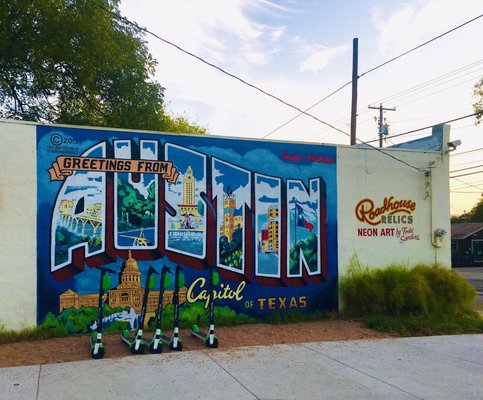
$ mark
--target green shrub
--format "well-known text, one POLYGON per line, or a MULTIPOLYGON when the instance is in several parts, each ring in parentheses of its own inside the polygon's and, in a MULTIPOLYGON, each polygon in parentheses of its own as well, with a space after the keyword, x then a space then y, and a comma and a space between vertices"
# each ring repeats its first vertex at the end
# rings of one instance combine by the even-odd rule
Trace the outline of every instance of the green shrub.
POLYGON ((348 315, 357 317, 369 315, 377 315, 384 314, 393 316, 438 314, 459 316, 474 315, 473 304, 477 294, 474 288, 458 273, 449 269, 438 266, 418 265, 411 269, 400 265, 394 265, 381 269, 367 269, 354 264, 350 266, 348 274, 341 278, 339 288, 344 311, 348 315))

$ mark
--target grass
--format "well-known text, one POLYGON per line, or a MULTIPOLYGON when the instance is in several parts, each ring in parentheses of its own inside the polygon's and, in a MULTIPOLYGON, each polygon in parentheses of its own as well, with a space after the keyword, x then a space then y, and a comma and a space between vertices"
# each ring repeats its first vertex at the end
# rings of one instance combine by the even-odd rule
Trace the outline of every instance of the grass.
POLYGON ((379 315, 370 315, 366 316, 362 319, 362 323, 369 328, 383 332, 393 332, 403 336, 424 336, 441 335, 472 334, 483 333, 483 320, 480 316, 476 316, 427 315, 418 314, 418 315, 397 316, 379 315))
POLYGON ((2 325, 0 325, 0 344, 5 344, 23 341, 43 340, 56 337, 63 337, 68 335, 65 333, 61 333, 43 328, 44 327, 37 327, 23 328, 19 330, 11 330, 7 329, 2 325))

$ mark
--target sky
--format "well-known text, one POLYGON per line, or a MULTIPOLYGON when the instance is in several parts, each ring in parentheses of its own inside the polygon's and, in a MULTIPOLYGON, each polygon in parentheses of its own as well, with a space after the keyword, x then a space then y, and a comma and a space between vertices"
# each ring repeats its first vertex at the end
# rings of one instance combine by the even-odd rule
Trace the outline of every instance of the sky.
MULTIPOLYGON (((308 112, 348 134, 350 130, 351 84, 324 101, 319 101, 351 80, 353 39, 358 38, 358 71, 357 138, 363 141, 378 140, 378 111, 367 107, 396 108, 383 114, 390 131, 384 147, 429 135, 430 128, 400 137, 393 136, 473 114, 473 86, 483 75, 483 17, 472 22, 377 69, 372 69, 482 14, 483 4, 480 0, 306 0, 121 0, 121 14, 164 39, 284 101, 304 110, 314 105, 308 112)), ((347 135, 297 111, 277 100, 229 76, 151 35, 146 35, 149 50, 158 63, 154 78, 165 87, 165 98, 168 110, 208 129, 210 135, 290 140, 312 143, 350 144, 347 135)), ((470 210, 483 194, 483 173, 473 173, 481 170, 483 152, 483 123, 475 127, 475 117, 468 117, 451 123, 451 140, 461 140, 461 145, 451 153, 450 162, 450 188, 451 214, 458 215, 470 210)))

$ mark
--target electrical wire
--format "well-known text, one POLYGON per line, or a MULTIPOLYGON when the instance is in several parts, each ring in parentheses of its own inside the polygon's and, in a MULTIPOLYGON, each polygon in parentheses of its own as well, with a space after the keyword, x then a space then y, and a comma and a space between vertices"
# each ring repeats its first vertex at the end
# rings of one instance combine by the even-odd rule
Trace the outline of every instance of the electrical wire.
POLYGON ((337 89, 332 92, 325 97, 315 103, 286 122, 276 128, 262 137, 262 138, 266 138, 291 122, 302 115, 307 113, 310 110, 330 97, 340 91, 344 88, 352 83, 352 81, 350 81, 345 84, 341 86, 337 89))
POLYGON ((359 76, 360 78, 386 65, 412 52, 438 39, 470 23, 475 21, 483 16, 483 14, 481 14, 443 33, 417 46, 381 64, 377 66, 372 68, 359 76))
POLYGON ((483 173, 483 171, 477 171, 475 172, 474 172, 463 174, 458 175, 454 176, 451 176, 448 178, 452 179, 454 178, 467 176, 472 175, 483 173))
POLYGON ((459 172, 472 169, 479 168, 483 167, 483 164, 481 164, 476 166, 464 168, 456 170, 451 171, 448 173, 452 173, 459 172))
POLYGON ((454 157, 474 152, 482 151, 483 149, 483 148, 476 148, 478 149, 474 149, 462 152, 456 153, 450 153, 451 156, 454 157))
POLYGON ((450 190, 450 193, 458 193, 475 194, 479 194, 483 192, 481 191, 456 191, 450 190))
MULTIPOLYGON (((421 128, 394 135, 391 135, 391 138, 399 137, 402 136, 428 129, 432 128, 435 125, 445 124, 448 123, 453 122, 467 118, 477 115, 477 113, 474 113, 459 117, 453 119, 442 122, 428 126, 421 128)), ((366 143, 370 143, 378 141, 378 139, 374 139, 376 140, 371 140, 366 143)))
MULTIPOLYGON (((446 79, 454 75, 456 75, 466 70, 483 63, 483 58, 476 61, 437 77, 427 81, 421 83, 417 85, 381 99, 376 101, 371 102, 370 104, 377 104, 389 102, 394 102, 402 97, 405 97, 411 93, 418 90, 430 85, 446 79)), ((476 72, 473 71, 469 73, 476 72)), ((462 75, 464 76, 468 74, 462 75)))
MULTIPOLYGON (((393 58, 374 67, 363 73, 356 78, 359 79, 368 74, 398 59, 428 44, 470 23, 475 21, 483 16, 483 14, 481 14, 476 17, 469 20, 439 35, 393 58)), ((312 105, 309 109, 310 109, 321 103, 321 102, 326 100, 343 88, 347 86, 352 83, 352 79, 351 81, 345 84, 338 89, 312 105)), ((263 138, 267 136, 272 134, 295 119, 304 114, 311 115, 302 112, 291 119, 273 130, 263 138)))
MULTIPOLYGON (((329 127, 351 138, 351 135, 327 122, 320 119, 312 114, 305 112, 298 107, 266 91, 223 69, 195 54, 186 50, 179 46, 163 38, 146 28, 141 27, 136 23, 108 9, 94 0, 91 0, 101 9, 112 16, 114 18, 122 21, 140 31, 148 34, 188 55, 213 68, 214 68, 232 78, 237 80, 246 85, 280 102, 285 105, 298 111, 299 113, 304 114, 329 127)), ((411 168, 420 172, 422 170, 398 158, 379 148, 373 146, 361 140, 356 139, 361 143, 411 168)), ((333 92, 334 93, 338 92, 342 87, 333 92)), ((344 87, 349 84, 345 84, 344 87)))
MULTIPOLYGON (((398 104, 396 107, 400 107, 404 105, 410 104, 416 101, 418 101, 442 92, 453 88, 464 84, 470 82, 474 82, 477 76, 476 76, 469 79, 459 83, 431 93, 413 100, 403 103, 398 104)), ((480 74, 478 74, 479 78, 480 74)))
MULTIPOLYGON (((121 20, 127 24, 133 26, 138 30, 148 34, 190 56, 211 67, 236 80, 260 92, 289 107, 294 109, 300 113, 300 115, 304 114, 327 126, 331 127, 333 129, 350 137, 350 134, 338 128, 327 122, 322 120, 315 116, 304 111, 298 107, 284 100, 245 80, 234 74, 233 74, 218 66, 187 50, 172 42, 163 38, 155 33, 146 28, 141 27, 136 23, 106 8, 100 4, 94 1, 97 6, 117 19, 121 20)), ((338 89, 333 93, 335 93, 342 89, 338 89)))

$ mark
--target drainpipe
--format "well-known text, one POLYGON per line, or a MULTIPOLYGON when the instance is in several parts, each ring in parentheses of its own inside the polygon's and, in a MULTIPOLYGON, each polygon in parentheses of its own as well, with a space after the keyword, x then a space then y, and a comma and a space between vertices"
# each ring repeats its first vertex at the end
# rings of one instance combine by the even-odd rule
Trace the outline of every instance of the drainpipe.
MULTIPOLYGON (((439 227, 435 227, 434 222, 434 206, 433 202, 435 201, 433 194, 432 185, 432 178, 431 169, 425 171, 424 180, 425 178, 425 200, 429 198, 430 216, 430 229, 431 243, 434 248, 434 262, 437 263, 438 259, 438 252, 437 250, 443 246, 443 239, 446 237, 447 233, 445 229, 439 227)), ((430 168, 432 168, 435 162, 430 163, 430 168)))

